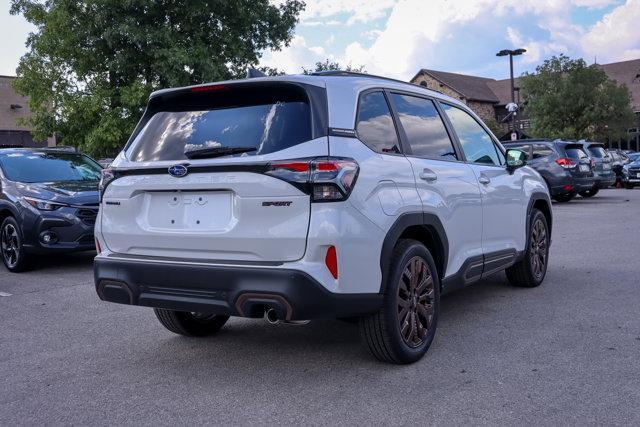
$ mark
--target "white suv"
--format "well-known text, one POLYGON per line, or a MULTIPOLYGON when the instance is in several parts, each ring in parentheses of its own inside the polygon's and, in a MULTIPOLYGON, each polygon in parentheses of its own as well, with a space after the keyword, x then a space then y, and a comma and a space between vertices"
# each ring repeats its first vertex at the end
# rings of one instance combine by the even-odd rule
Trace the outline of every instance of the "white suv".
POLYGON ((518 286, 538 286, 546 275, 552 220, 549 192, 542 178, 525 164, 524 152, 504 149, 478 117, 457 100, 415 85, 379 77, 341 72, 329 72, 306 76, 264 77, 158 91, 151 95, 147 109, 123 151, 103 174, 100 211, 95 228, 98 251, 94 266, 97 294, 105 301, 153 307, 160 322, 174 333, 194 336, 213 335, 231 316, 258 317, 289 322, 320 318, 357 319, 372 355, 387 362, 408 363, 419 360, 433 341, 440 308, 440 295, 505 269, 510 282, 518 286))

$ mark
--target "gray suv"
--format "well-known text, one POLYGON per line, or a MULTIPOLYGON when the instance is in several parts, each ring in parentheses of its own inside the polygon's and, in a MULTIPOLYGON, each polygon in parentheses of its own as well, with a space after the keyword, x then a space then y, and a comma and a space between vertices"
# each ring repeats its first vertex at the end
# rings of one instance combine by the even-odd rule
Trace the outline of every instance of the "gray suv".
POLYGON ((608 188, 615 184, 616 178, 615 172, 613 170, 613 159, 605 149, 603 144, 594 142, 583 141, 579 141, 590 158, 594 167, 594 185, 589 189, 578 192, 583 197, 592 197, 596 195, 600 189, 608 188))
POLYGON ((524 151, 528 157, 527 163, 542 176, 549 189, 552 198, 558 202, 567 202, 574 198, 576 194, 591 190, 595 184, 592 163, 582 144, 558 140, 554 141, 542 140, 522 140, 502 143, 507 148, 515 148, 524 151))
POLYGON ((28 268, 34 255, 41 254, 79 251, 95 249, 93 230, 98 210, 99 195, 98 185, 102 169, 100 165, 87 156, 66 150, 46 149, 6 148, 0 150, 0 251, 2 260, 9 271, 18 272, 28 268))

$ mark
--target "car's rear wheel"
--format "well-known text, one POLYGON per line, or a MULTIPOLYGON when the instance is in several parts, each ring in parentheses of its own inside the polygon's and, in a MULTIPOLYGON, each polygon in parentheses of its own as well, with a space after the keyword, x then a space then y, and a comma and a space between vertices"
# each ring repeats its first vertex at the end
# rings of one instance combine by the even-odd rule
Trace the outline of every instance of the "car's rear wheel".
POLYGON ((23 237, 19 226, 16 220, 12 217, 5 218, 0 227, 0 250, 3 262, 8 270, 12 272, 21 272, 27 270, 30 265, 30 259, 24 248, 23 237))
POLYGON ((591 189, 579 192, 580 196, 587 198, 595 196, 599 191, 599 189, 597 188, 591 188, 591 189))
POLYGON ((434 261, 428 249, 417 240, 399 240, 394 250, 384 289, 383 305, 377 313, 360 319, 359 325, 361 333, 371 353, 379 360, 391 363, 404 364, 417 361, 426 353, 432 342, 435 335, 439 309, 440 283, 434 261))
POLYGON ((194 313, 154 308, 155 315, 163 326, 170 331, 180 335, 191 336, 206 336, 215 334, 222 328, 229 318, 229 316, 225 316, 202 313, 194 313))
POLYGON ((509 281, 512 285, 520 287, 534 287, 538 286, 543 282, 547 269, 549 249, 549 236, 548 225, 545 215, 539 210, 534 208, 531 214, 528 239, 527 240, 528 244, 523 259, 507 269, 506 274, 509 281))
POLYGON ((575 196, 575 193, 565 193, 567 194, 558 195, 553 197, 554 200, 560 203, 563 203, 571 201, 575 196))

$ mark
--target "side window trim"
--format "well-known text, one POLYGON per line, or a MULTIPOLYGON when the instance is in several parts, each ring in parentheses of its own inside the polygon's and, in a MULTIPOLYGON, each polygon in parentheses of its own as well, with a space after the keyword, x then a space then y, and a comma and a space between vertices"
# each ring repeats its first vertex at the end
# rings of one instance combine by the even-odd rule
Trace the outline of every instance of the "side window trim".
POLYGON ((462 150, 458 143, 457 137, 453 134, 448 122, 444 116, 437 99, 425 95, 397 89, 385 89, 385 94, 390 105, 395 124, 401 139, 401 144, 405 156, 448 162, 462 162, 464 158, 462 150), (441 119, 457 157, 457 159, 444 159, 440 158, 436 159, 417 156, 413 154, 408 139, 404 130, 400 123, 400 119, 396 107, 391 98, 392 94, 411 96, 432 101, 441 119))
MULTIPOLYGON (((355 112, 353 129, 357 138, 362 141, 358 136, 357 127, 362 97, 372 93, 378 92, 382 93, 390 112, 400 151, 399 153, 394 153, 388 152, 382 153, 372 150, 377 154, 381 155, 404 156, 406 152, 406 148, 404 143, 401 138, 398 123, 393 109, 385 88, 380 87, 376 87, 363 90, 359 93, 355 112)), ((371 148, 366 145, 364 145, 371 149, 371 148)))
MULTIPOLYGON (((498 152, 504 160, 506 155, 506 151, 502 145, 497 140, 491 131, 480 121, 476 119, 473 114, 469 114, 469 112, 459 106, 450 103, 445 101, 438 100, 438 104, 442 104, 447 105, 453 108, 457 108, 463 111, 469 115, 489 136, 498 155, 498 152)), ((464 155, 464 153, 462 149, 462 145, 454 128, 448 117, 444 111, 444 109, 442 109, 445 116, 447 124, 451 127, 457 144, 460 148, 464 155)), ((480 165, 500 168, 504 169, 505 165, 504 163, 499 165, 492 165, 484 163, 472 162, 470 161, 464 156, 464 162, 470 164, 480 165)), ((438 106, 441 108, 443 107, 440 105, 438 106)))

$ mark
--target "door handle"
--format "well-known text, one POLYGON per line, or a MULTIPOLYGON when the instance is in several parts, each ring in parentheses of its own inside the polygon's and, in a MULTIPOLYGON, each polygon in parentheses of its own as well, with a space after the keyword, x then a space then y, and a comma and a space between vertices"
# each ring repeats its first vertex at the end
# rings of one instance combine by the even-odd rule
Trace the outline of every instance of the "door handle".
POLYGON ((419 175, 420 179, 430 182, 433 182, 437 180, 437 176, 436 173, 429 169, 425 168, 419 175))
POLYGON ((489 178, 484 175, 481 175, 478 180, 479 182, 480 183, 485 185, 490 183, 492 181, 489 178))

